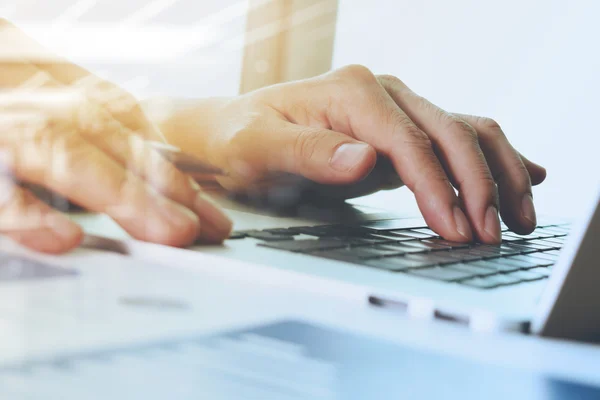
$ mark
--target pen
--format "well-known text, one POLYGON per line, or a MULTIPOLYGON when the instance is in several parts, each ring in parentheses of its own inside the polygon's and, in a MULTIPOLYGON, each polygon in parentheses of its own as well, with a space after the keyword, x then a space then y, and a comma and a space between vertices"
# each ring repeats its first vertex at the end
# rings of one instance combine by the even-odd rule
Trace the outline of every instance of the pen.
POLYGON ((174 164, 177 168, 186 173, 193 174, 201 174, 225 176, 226 172, 219 168, 211 165, 204 161, 194 156, 184 152, 180 149, 174 146, 160 142, 152 141, 149 142, 152 147, 161 153, 166 159, 174 164))

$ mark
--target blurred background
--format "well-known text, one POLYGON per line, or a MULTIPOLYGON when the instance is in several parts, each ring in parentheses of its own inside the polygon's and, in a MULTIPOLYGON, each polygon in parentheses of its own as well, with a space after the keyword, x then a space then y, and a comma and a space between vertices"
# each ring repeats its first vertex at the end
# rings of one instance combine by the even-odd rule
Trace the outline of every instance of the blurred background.
MULTIPOLYGON (((12 21, 52 50, 90 68, 103 77, 115 81, 140 97, 163 95, 179 97, 231 96, 268 84, 311 76, 348 64, 363 64, 377 73, 394 74, 422 95, 449 111, 489 116, 500 122, 512 143, 524 154, 548 168, 548 181, 535 190, 538 212, 573 217, 584 210, 600 187, 599 153, 600 135, 599 119, 600 53, 598 49, 600 2, 592 0, 506 0, 499 2, 468 0, 91 0, 0 0, 0 16, 12 21)), ((416 205, 407 189, 381 193, 359 200, 364 204, 389 207, 396 204, 399 211, 416 212, 416 205)))

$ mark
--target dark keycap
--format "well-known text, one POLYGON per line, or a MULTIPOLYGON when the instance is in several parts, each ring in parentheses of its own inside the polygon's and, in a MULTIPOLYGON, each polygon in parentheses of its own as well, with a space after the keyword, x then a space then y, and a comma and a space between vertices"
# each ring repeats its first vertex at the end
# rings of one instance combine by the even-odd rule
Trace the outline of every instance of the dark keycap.
POLYGON ((464 271, 452 269, 451 267, 432 267, 430 268, 412 269, 407 271, 408 274, 438 280, 449 282, 462 280, 470 278, 474 276, 472 273, 464 271))
POLYGON ((383 247, 387 249, 394 250, 404 254, 413 253, 420 253, 427 252, 429 249, 417 246, 410 245, 417 242, 402 242, 400 243, 388 243, 377 247, 383 247))
POLYGON ((279 241, 263 243, 259 244, 259 246, 294 252, 308 252, 328 249, 341 248, 347 247, 347 243, 339 240, 327 239, 323 239, 319 240, 315 239, 304 239, 302 240, 297 240, 279 241))
POLYGON ((542 257, 538 257, 538 253, 530 254, 510 257, 510 260, 515 260, 522 261, 528 264, 528 267, 521 267, 524 269, 533 268, 539 266, 549 266, 554 264, 554 262, 548 260, 542 257))
POLYGON ((516 271, 508 274, 506 275, 510 277, 522 281, 534 281, 546 278, 546 276, 533 272, 520 270, 522 271, 516 271))
POLYGON ((508 276, 508 274, 499 274, 486 277, 480 277, 474 278, 460 282, 461 284, 473 287, 485 289, 489 289, 498 287, 503 286, 515 284, 522 281, 517 278, 508 276))
POLYGON ((415 268, 420 268, 435 265, 435 262, 419 260, 410 260, 403 256, 398 257, 391 257, 368 260, 365 261, 364 264, 365 265, 381 269, 384 269, 397 272, 415 268))
POLYGON ((498 262, 502 259, 493 259, 489 260, 485 260, 470 262, 466 265, 473 265, 486 268, 491 269, 499 273, 504 273, 516 271, 520 269, 520 267, 509 264, 498 262))
POLYGON ((390 220, 372 221, 359 224, 360 225, 371 229, 384 231, 404 229, 427 228, 424 224, 422 219, 394 219, 390 220))
POLYGON ((452 264, 450 267, 455 270, 458 270, 470 273, 473 276, 486 276, 498 274, 497 270, 475 265, 472 263, 459 263, 457 264, 452 264))

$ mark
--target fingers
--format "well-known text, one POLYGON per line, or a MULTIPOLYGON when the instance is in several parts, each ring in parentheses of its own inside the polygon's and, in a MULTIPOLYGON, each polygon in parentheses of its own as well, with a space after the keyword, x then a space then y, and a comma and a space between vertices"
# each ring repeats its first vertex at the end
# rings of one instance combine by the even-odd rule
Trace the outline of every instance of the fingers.
POLYGON ((195 182, 169 162, 155 149, 137 135, 132 134, 118 123, 102 124, 103 128, 101 133, 92 134, 88 131, 83 131, 82 135, 97 147, 145 181, 157 192, 195 212, 200 218, 201 223, 199 239, 206 243, 220 243, 230 235, 232 227, 232 221, 210 199, 195 182))
POLYGON ((54 254, 64 253, 78 246, 83 238, 83 232, 75 223, 39 200, 28 191, 13 184, 12 180, 4 176, 0 176, 0 233, 11 238, 22 245, 37 251, 54 254))
POLYGON ((403 110, 416 125, 425 132, 432 141, 438 156, 459 192, 471 225, 475 232, 477 239, 485 243, 499 243, 501 239, 501 229, 498 213, 499 209, 497 188, 479 144, 476 130, 461 119, 441 109, 413 92, 395 77, 381 76, 379 80, 399 107, 403 110))
POLYGON ((69 134, 54 126, 46 127, 27 134, 15 134, 11 138, 18 137, 19 141, 9 140, 11 136, 1 136, 9 142, 0 143, 8 151, 5 163, 19 179, 44 186, 65 197, 94 211, 108 214, 128 232, 137 239, 174 246, 183 246, 192 243, 198 235, 199 225, 198 217, 190 210, 165 197, 97 148, 87 142, 77 134, 69 134))
POLYGON ((376 150, 390 158, 401 179, 414 193, 422 213, 429 226, 447 239, 457 241, 470 241, 474 238, 469 223, 461 208, 456 194, 435 154, 429 137, 411 121, 368 70, 361 67, 351 67, 338 72, 337 80, 346 80, 353 83, 341 89, 342 100, 347 106, 342 116, 332 115, 333 125, 342 125, 344 131, 350 132, 358 139, 370 143, 376 150))
POLYGON ((508 227, 518 233, 526 234, 534 230, 537 222, 535 208, 533 202, 530 176, 534 176, 537 183, 541 183, 545 178, 545 170, 521 156, 512 146, 507 139, 499 125, 490 119, 466 115, 457 115, 474 127, 479 133, 479 140, 495 179, 498 185, 501 199, 501 212, 503 219, 508 227))

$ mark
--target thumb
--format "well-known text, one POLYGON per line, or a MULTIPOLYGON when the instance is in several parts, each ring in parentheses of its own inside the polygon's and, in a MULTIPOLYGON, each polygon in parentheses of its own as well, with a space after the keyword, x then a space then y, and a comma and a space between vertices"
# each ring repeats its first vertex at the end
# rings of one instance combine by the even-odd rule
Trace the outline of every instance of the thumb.
POLYGON ((373 147, 366 143, 357 140, 345 134, 325 129, 302 126, 286 122, 279 133, 282 141, 280 151, 275 153, 271 152, 269 163, 283 171, 303 176, 318 183, 329 184, 347 184, 356 182, 367 176, 375 166, 377 159, 377 154, 373 147))

